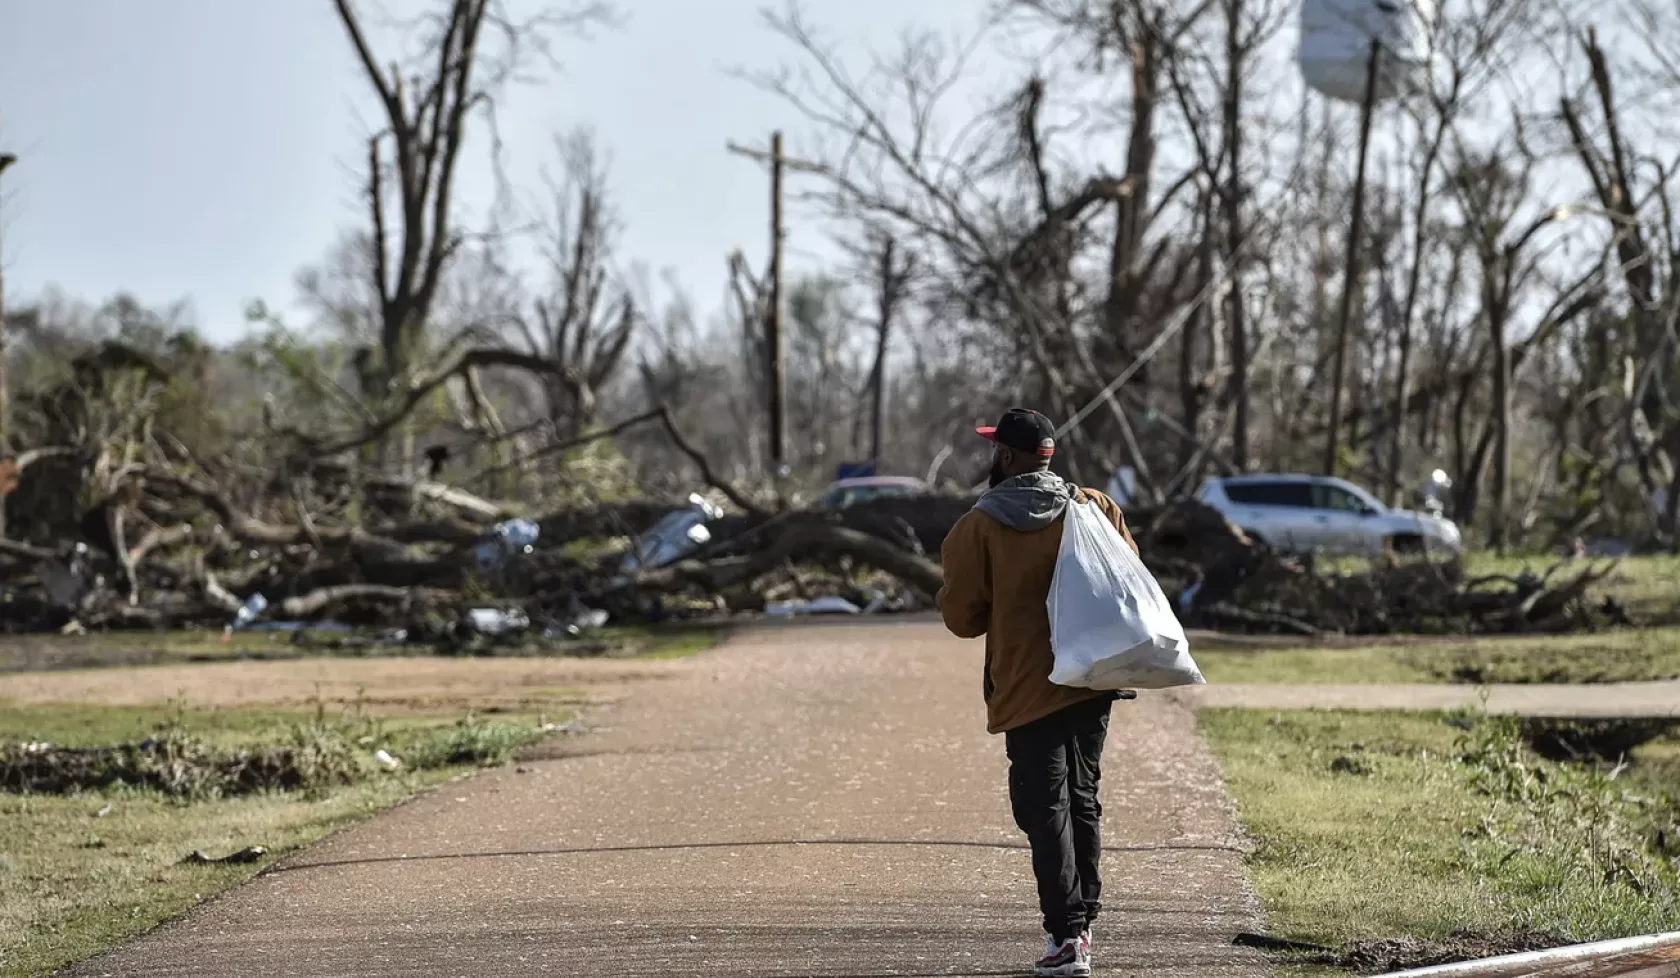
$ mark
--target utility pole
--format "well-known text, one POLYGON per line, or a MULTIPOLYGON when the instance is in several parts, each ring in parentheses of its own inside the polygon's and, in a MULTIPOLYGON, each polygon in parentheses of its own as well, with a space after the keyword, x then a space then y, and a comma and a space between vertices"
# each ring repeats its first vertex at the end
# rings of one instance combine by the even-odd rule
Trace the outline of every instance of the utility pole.
MULTIPOLYGON (((4 279, 3 254, 0 254, 0 454, 10 453, 11 445, 9 371, 9 353, 7 346, 4 294, 4 279)), ((0 175, 18 160, 15 154, 0 154, 0 175)), ((0 511, 0 535, 4 535, 4 514, 0 511)))
POLYGON ((1241 32, 1243 0, 1226 0, 1227 80, 1223 112, 1230 170, 1223 200, 1228 244, 1227 259, 1232 268, 1228 304, 1229 341, 1232 371, 1231 389, 1234 396, 1232 442, 1233 461, 1240 470, 1246 470, 1249 463, 1249 416, 1250 412, 1248 335, 1245 323, 1245 299, 1242 274, 1247 246, 1242 219, 1242 126, 1241 121, 1242 77, 1246 54, 1241 32))
POLYGON ((784 236, 783 217, 783 173, 785 168, 815 173, 825 173, 826 169, 820 165, 786 158, 783 153, 782 133, 778 130, 771 135, 769 152, 727 144, 728 151, 771 165, 770 213, 771 247, 767 288, 768 308, 765 312, 766 348, 766 369, 770 465, 779 498, 784 494, 787 475, 785 428, 785 379, 783 365, 782 241, 784 236))
POLYGON ((1335 476, 1340 453, 1343 393, 1345 381, 1347 344, 1353 298, 1356 293, 1360 271, 1360 253, 1364 227, 1364 200, 1366 188, 1368 153, 1381 50, 1380 40, 1372 39, 1361 116, 1357 171, 1353 194, 1351 222, 1343 287, 1335 336, 1331 382, 1331 399, 1323 471, 1326 476, 1335 476))
POLYGON ((766 341, 768 361, 767 379, 769 390, 769 442, 772 471, 779 495, 787 477, 785 430, 785 382, 782 343, 784 325, 782 296, 783 210, 782 178, 784 165, 782 135, 779 130, 771 136, 771 170, 769 296, 766 341))
POLYGON ((905 273, 899 269, 895 260, 895 241, 889 237, 882 242, 879 271, 879 293, 877 345, 870 377, 871 399, 871 419, 870 460, 878 466, 882 451, 884 420, 884 398, 885 366, 893 316, 899 299, 905 273))
MULTIPOLYGON (((4 252, 0 249, 0 458, 7 458, 8 478, 16 473, 16 463, 10 460, 13 448, 12 443, 9 379, 9 352, 7 345, 4 294, 4 252)), ((13 487, 7 487, 0 494, 0 539, 6 538, 8 530, 5 513, 5 499, 13 487)), ((0 155, 0 176, 18 160, 15 154, 5 153, 0 155)))

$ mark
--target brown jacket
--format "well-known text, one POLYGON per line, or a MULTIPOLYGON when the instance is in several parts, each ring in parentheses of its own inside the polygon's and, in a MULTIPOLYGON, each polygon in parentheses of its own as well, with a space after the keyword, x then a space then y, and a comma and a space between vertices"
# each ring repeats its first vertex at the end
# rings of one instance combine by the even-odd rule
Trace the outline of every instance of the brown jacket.
MULTIPOLYGON (((995 734, 1020 727, 1072 705, 1113 693, 1057 685, 1048 681, 1053 663, 1047 601, 1063 532, 1061 520, 1029 533, 1008 528, 991 516, 975 508, 959 520, 945 540, 942 550, 944 583, 937 600, 946 627, 960 638, 986 637, 984 693, 987 706, 989 732, 995 734)), ((1103 493, 1082 488, 1083 497, 1099 506, 1135 551, 1136 547, 1119 507, 1103 493)))

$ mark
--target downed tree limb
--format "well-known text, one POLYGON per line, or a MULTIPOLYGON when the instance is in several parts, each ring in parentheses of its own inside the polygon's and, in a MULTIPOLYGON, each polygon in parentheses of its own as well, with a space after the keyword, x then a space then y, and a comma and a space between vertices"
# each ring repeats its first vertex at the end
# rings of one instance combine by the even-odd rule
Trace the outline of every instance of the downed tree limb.
POLYGON ((696 465, 706 483, 724 494, 729 500, 748 514, 761 518, 767 518, 769 514, 728 482, 716 474, 706 456, 691 444, 677 425, 667 406, 660 406, 657 415, 672 443, 696 465))
POLYGON ((59 555, 51 550, 15 541, 0 538, 0 556, 12 557, 24 560, 43 562, 57 559, 59 555))
MULTIPOLYGON (((548 446, 527 455, 513 464, 517 466, 543 456, 560 454, 605 438, 615 436, 641 424, 657 420, 673 445, 694 463, 704 483, 720 492, 733 504, 751 517, 762 520, 771 515, 739 489, 716 473, 705 454, 692 444, 676 423, 667 405, 654 409, 621 421, 609 427, 548 446)), ((507 465, 485 471, 482 476, 487 478, 506 470, 507 465)))
POLYGON ((441 543, 457 545, 471 544, 483 534, 482 530, 461 524, 444 522, 419 522, 399 525, 382 534, 373 533, 358 527, 274 524, 249 516, 236 506, 221 492, 188 476, 160 469, 147 469, 146 477, 150 480, 173 486, 197 498, 220 518, 227 532, 241 543, 272 546, 289 546, 302 544, 370 548, 399 549, 403 543, 441 543))
POLYGON ((1316 637, 1322 634, 1320 630, 1312 625, 1295 617, 1283 614, 1247 610, 1223 603, 1216 603, 1199 610, 1200 622, 1221 631, 1254 632, 1298 635, 1305 637, 1316 637))
POLYGON ((811 523, 789 523, 768 547, 747 555, 727 557, 712 561, 686 560, 638 574, 634 583, 649 590, 679 590, 688 586, 719 593, 749 581, 778 567, 797 555, 809 558, 834 560, 846 557, 894 576, 925 599, 932 600, 942 585, 942 572, 936 564, 870 534, 834 525, 811 523))
POLYGON ((550 359, 503 348, 475 348, 462 351, 448 366, 408 387, 403 393, 394 409, 368 423, 360 432, 322 444, 306 436, 298 435, 316 457, 336 455, 359 448, 383 438, 404 421, 430 394, 456 376, 479 367, 501 366, 518 369, 533 373, 564 377, 576 373, 550 359))
POLYGON ((492 520, 498 519, 508 514, 508 508, 462 489, 442 483, 423 480, 408 480, 385 476, 374 476, 367 479, 369 485, 383 490, 404 493, 416 500, 432 501, 451 507, 469 515, 492 520))
POLYGON ((28 450, 17 455, 15 461, 15 472, 20 474, 38 462, 53 458, 70 457, 75 457, 81 454, 80 450, 73 447, 63 446, 50 446, 28 450))
POLYGON ((128 559, 131 564, 139 564, 154 551, 179 545, 192 539, 194 531, 192 525, 185 523, 169 527, 155 526, 146 532, 128 551, 128 559))
POLYGON ((561 454, 620 434, 636 426, 660 417, 664 409, 655 409, 620 421, 611 426, 558 442, 544 446, 507 463, 482 469, 473 478, 480 482, 486 482, 510 470, 520 468, 529 463, 545 457, 561 454))

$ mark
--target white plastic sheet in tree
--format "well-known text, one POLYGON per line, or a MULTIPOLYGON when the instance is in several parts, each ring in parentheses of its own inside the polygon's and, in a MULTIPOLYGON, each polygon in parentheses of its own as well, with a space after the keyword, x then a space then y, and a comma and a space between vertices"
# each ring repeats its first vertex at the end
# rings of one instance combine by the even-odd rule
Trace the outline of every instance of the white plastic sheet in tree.
POLYGON ((1301 0, 1300 35, 1297 60, 1306 84, 1333 99, 1357 103, 1363 101, 1373 38, 1381 43, 1381 53, 1375 101, 1388 101, 1421 87, 1427 70, 1429 53, 1429 26, 1435 15, 1433 0, 1301 0))

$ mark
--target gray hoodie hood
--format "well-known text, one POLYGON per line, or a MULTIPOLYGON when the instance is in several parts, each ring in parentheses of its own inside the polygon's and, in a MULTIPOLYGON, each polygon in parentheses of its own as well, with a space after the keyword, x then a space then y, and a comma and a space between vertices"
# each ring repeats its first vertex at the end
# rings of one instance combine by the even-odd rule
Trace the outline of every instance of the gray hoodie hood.
POLYGON ((1067 506, 1077 491, 1077 487, 1051 472, 1046 471, 1025 474, 1007 480, 983 494, 974 507, 991 516, 1006 527, 1021 531, 1035 531, 1048 526, 1061 518, 1067 506))

